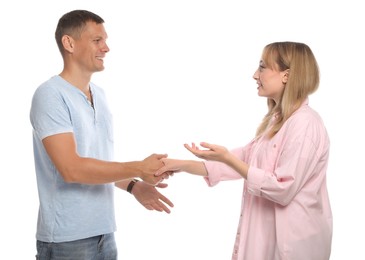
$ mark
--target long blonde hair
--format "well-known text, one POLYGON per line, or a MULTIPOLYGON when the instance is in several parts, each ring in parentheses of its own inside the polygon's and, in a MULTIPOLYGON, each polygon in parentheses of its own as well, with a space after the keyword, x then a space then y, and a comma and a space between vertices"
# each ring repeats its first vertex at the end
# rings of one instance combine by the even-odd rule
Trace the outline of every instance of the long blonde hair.
POLYGON ((319 68, 316 60, 310 48, 305 43, 289 42, 275 42, 267 45, 263 50, 262 59, 269 69, 281 71, 289 70, 289 76, 283 92, 279 102, 277 104, 273 99, 267 98, 268 112, 263 119, 256 132, 256 136, 262 135, 268 127, 271 120, 275 116, 274 122, 270 124, 270 128, 266 137, 272 138, 280 129, 285 122, 301 105, 306 98, 317 90, 319 85, 319 68))

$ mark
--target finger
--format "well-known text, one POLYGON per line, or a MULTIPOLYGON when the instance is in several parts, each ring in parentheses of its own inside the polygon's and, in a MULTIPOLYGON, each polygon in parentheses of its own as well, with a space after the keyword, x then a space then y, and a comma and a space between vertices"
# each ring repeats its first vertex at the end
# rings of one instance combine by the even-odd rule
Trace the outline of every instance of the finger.
POLYGON ((189 146, 188 144, 184 144, 184 147, 188 150, 193 153, 194 151, 194 150, 193 146, 189 146))
POLYGON ((195 156, 199 157, 203 155, 203 151, 198 149, 194 150, 191 150, 191 154, 192 152, 195 156))
POLYGON ((145 208, 149 210, 154 210, 154 207, 152 206, 153 205, 148 204, 144 205, 145 208))
POLYGON ((157 198, 153 199, 150 203, 150 206, 155 210, 160 212, 163 211, 164 211, 162 203, 157 199, 159 198, 157 198))
POLYGON ((170 176, 171 175, 167 172, 166 171, 163 175, 163 179, 168 179, 170 176))
POLYGON ((165 164, 166 158, 164 157, 165 158, 161 158, 160 161, 164 164, 165 164))
POLYGON ((156 154, 158 160, 159 159, 166 158, 169 156, 166 154, 156 154))
POLYGON ((156 177, 160 177, 163 173, 165 173, 167 169, 166 170, 166 166, 164 166, 162 167, 156 171, 157 172, 153 175, 156 177))
POLYGON ((212 147, 213 146, 209 143, 205 142, 201 142, 200 145, 205 148, 211 149, 212 147))
POLYGON ((160 176, 156 178, 158 178, 158 179, 154 185, 155 187, 159 184, 163 182, 163 180, 164 180, 162 176, 160 176))
POLYGON ((168 198, 161 194, 160 196, 160 200, 162 201, 171 207, 174 207, 174 205, 168 198))
POLYGON ((164 211, 163 207, 159 205, 155 204, 154 207, 155 210, 160 212, 164 211))
POLYGON ((189 144, 185 143, 184 146, 185 147, 192 150, 198 149, 198 147, 193 141, 190 146, 189 144))
POLYGON ((160 212, 163 211, 169 214, 171 211, 165 204, 158 200, 159 201, 155 203, 154 206, 155 210, 160 211, 160 212))
POLYGON ((165 207, 167 206, 161 203, 162 205, 161 206, 163 211, 169 214, 171 213, 171 210, 167 207, 165 207))
POLYGON ((169 185, 166 183, 160 183, 156 185, 156 187, 161 188, 165 188, 169 185))

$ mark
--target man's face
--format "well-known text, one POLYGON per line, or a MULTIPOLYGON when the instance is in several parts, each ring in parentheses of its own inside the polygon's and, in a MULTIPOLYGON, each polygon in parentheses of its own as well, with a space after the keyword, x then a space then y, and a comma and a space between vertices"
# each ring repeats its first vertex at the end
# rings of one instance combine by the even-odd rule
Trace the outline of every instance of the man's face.
POLYGON ((79 38, 74 40, 74 45, 73 60, 81 70, 87 72, 92 73, 104 70, 104 58, 109 49, 108 45, 106 44, 107 34, 103 25, 104 24, 98 24, 94 22, 87 22, 87 23, 79 38))

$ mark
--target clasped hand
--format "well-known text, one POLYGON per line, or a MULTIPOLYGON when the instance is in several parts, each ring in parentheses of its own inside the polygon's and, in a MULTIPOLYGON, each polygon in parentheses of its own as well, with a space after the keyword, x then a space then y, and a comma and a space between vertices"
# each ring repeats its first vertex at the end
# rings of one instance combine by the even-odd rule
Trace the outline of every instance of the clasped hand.
POLYGON ((164 179, 168 179, 172 172, 167 170, 163 173, 158 176, 154 174, 165 165, 164 164, 161 159, 165 158, 168 156, 165 154, 152 154, 143 160, 144 168, 140 177, 143 181, 147 183, 155 186, 162 182, 164 179))

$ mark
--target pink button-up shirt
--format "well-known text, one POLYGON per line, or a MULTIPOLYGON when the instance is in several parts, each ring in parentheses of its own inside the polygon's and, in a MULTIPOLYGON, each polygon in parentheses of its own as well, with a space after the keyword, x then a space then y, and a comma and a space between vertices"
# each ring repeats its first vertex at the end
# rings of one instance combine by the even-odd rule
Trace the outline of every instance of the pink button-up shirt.
MULTIPOLYGON (((272 139, 262 138, 257 138, 244 147, 231 151, 239 158, 249 164, 248 176, 244 183, 241 213, 232 258, 234 260, 328 260, 331 252, 332 226, 332 216, 326 184, 326 172, 329 154, 329 138, 320 116, 308 106, 308 99, 284 124, 280 130, 272 139)), ((220 181, 243 178, 231 168, 221 162, 207 161, 205 163, 208 173, 206 180, 209 186, 214 186, 220 181)))

